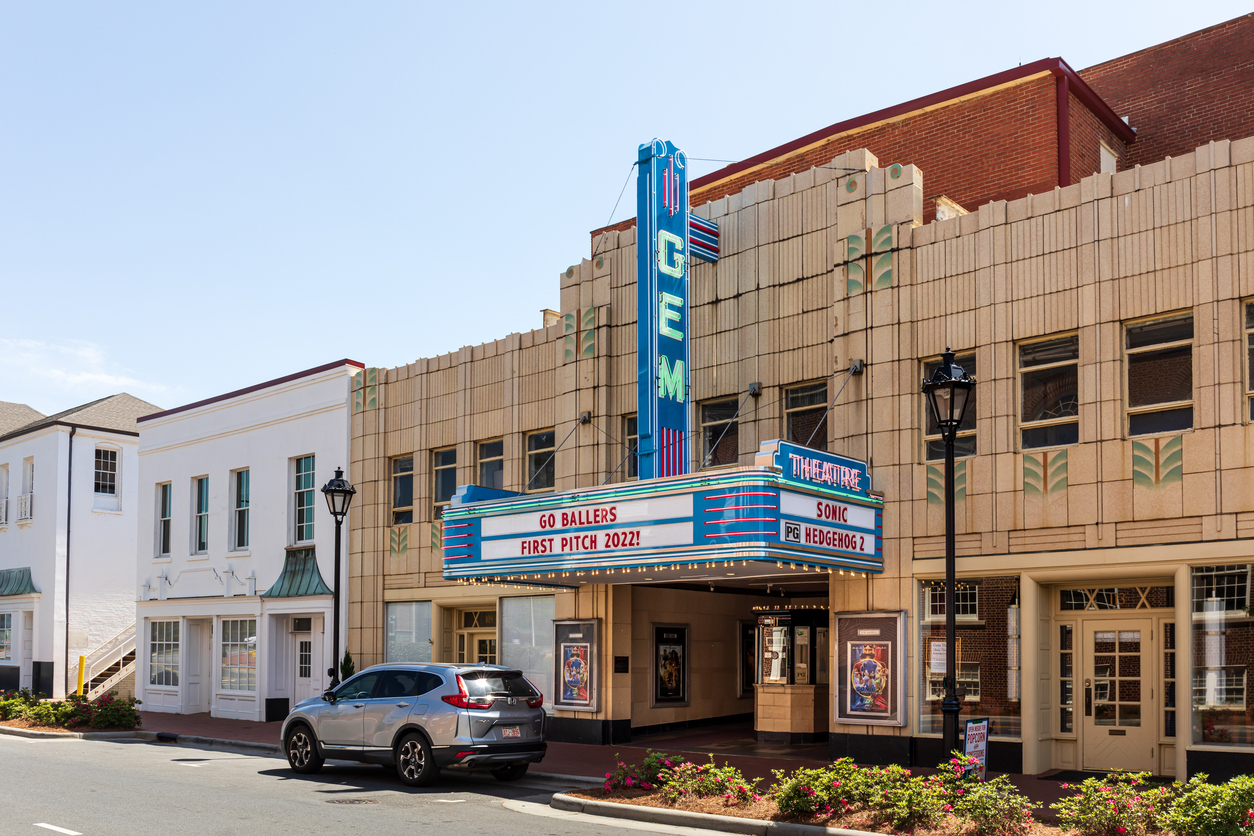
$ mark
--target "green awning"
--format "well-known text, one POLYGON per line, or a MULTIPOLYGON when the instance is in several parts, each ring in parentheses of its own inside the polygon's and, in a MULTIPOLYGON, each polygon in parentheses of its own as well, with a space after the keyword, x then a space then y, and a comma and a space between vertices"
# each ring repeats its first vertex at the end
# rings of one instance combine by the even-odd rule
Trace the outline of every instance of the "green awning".
POLYGON ((0 570, 0 597, 37 594, 38 590, 34 588, 29 567, 0 570))
POLYGON ((314 548, 292 550, 287 553, 282 573, 272 587, 262 594, 261 598, 276 598, 299 597, 318 595, 331 595, 332 591, 324 582, 318 569, 314 548))

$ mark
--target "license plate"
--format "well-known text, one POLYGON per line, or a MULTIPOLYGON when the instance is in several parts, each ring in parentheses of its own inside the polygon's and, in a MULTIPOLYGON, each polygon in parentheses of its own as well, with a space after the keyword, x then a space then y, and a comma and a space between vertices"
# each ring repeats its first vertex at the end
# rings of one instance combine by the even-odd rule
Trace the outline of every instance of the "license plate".
POLYGON ((515 726, 513 727, 502 727, 502 738, 517 738, 521 737, 520 727, 515 726))

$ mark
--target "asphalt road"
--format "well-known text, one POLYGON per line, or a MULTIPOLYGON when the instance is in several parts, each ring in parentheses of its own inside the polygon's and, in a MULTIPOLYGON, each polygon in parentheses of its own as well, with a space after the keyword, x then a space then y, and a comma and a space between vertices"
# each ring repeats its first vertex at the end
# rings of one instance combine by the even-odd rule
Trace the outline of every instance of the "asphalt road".
POLYGON ((316 776, 296 776, 282 759, 203 748, 133 741, 35 740, 0 735, 0 836, 49 836, 56 833, 89 836, 224 836, 228 834, 455 834, 566 836, 617 836, 647 832, 698 835, 708 831, 627 822, 606 824, 604 819, 554 811, 547 806, 554 788, 526 782, 504 784, 493 779, 442 776, 432 788, 408 789, 383 767, 331 762, 316 776))

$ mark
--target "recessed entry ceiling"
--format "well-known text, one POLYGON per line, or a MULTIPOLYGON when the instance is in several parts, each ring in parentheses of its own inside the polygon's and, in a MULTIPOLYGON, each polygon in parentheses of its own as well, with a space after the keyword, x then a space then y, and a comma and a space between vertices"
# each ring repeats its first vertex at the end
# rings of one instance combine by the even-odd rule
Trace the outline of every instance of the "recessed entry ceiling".
MULTIPOLYGON (((800 565, 793 568, 787 563, 780 567, 774 563, 749 561, 745 564, 728 561, 693 569, 687 563, 676 568, 635 570, 607 575, 603 572, 596 575, 585 573, 577 579, 580 584, 610 583, 649 587, 667 587, 740 594, 751 594, 776 597, 817 596, 827 597, 830 581, 864 581, 858 574, 847 571, 842 574, 836 569, 829 575, 825 570, 803 569, 800 565)), ((564 582, 569 583, 572 579, 567 577, 564 582)))

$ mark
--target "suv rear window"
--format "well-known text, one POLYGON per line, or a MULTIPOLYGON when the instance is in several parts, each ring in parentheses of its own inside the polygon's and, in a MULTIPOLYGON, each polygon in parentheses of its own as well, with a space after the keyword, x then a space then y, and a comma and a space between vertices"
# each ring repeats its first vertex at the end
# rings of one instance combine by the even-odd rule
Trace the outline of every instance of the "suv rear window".
POLYGON ((531 684, 519 671, 483 671, 462 673, 461 677, 465 683, 469 696, 486 696, 494 694, 504 694, 517 697, 532 697, 540 695, 531 684))

